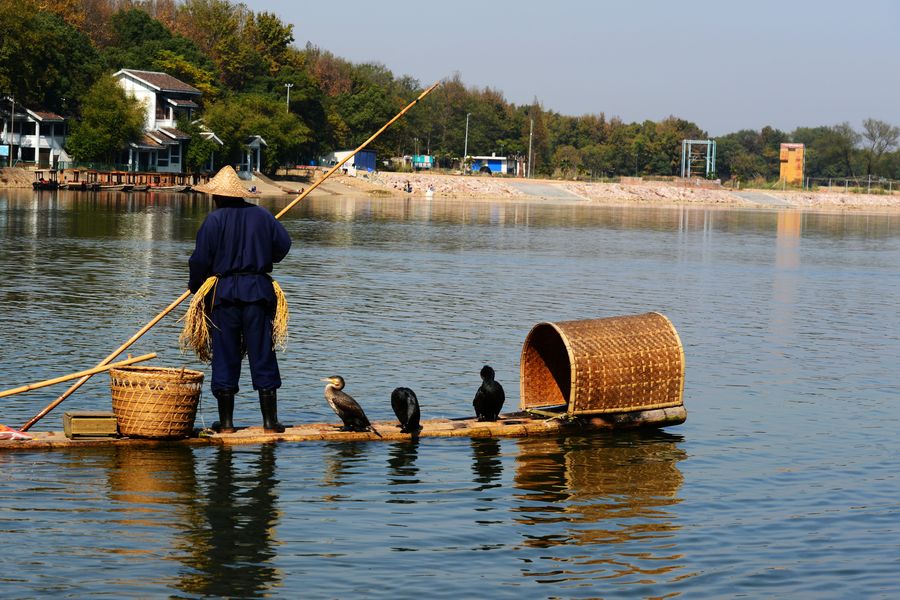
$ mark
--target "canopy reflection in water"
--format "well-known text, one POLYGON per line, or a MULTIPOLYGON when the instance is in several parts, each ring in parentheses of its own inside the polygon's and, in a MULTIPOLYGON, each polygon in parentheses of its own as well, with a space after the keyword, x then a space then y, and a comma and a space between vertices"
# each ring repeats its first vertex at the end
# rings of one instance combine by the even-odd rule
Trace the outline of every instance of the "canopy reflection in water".
POLYGON ((515 479, 518 500, 516 521, 525 526, 521 531, 524 546, 544 549, 540 564, 531 564, 522 571, 526 577, 573 582, 589 579, 621 579, 628 583, 665 583, 685 564, 671 539, 679 528, 675 515, 665 510, 681 501, 677 495, 684 479, 676 464, 687 456, 677 444, 682 438, 662 432, 519 440, 515 479), (571 553, 572 545, 585 547, 583 553, 571 553), (567 546, 566 552, 554 553, 552 548, 567 546))

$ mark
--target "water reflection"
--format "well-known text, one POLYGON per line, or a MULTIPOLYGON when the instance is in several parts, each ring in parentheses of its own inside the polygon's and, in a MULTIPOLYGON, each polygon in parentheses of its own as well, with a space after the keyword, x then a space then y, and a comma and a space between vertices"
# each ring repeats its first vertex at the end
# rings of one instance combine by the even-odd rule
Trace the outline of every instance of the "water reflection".
POLYGON ((388 483, 392 485, 414 483, 418 483, 417 475, 419 471, 416 461, 418 457, 419 443, 419 438, 414 438, 410 440, 392 443, 389 448, 389 456, 388 460, 389 476, 388 483))
POLYGON ((274 529, 280 521, 276 490, 279 482, 275 473, 275 445, 264 445, 250 451, 221 447, 216 450, 211 467, 204 482, 206 493, 200 513, 189 523, 186 535, 185 563, 189 570, 183 572, 176 586, 185 593, 227 597, 259 597, 281 581, 282 574, 270 563, 277 553, 274 547, 274 529))
POLYGON ((473 456, 472 469, 474 481, 478 486, 474 489, 480 492, 489 489, 499 487, 503 471, 502 461, 500 456, 501 448, 501 441, 495 438, 474 438, 470 442, 473 456))
POLYGON ((389 498, 386 502, 390 504, 416 504, 417 485, 421 483, 417 461, 419 449, 419 440, 416 438, 409 441, 396 442, 391 444, 388 451, 388 476, 387 481, 389 498))
POLYGON ((164 503, 168 507, 176 507, 182 518, 189 519, 186 507, 192 506, 197 496, 198 484, 196 476, 194 454, 190 448, 183 446, 162 446, 150 449, 124 445, 115 445, 111 450, 107 476, 110 499, 119 504, 126 524, 136 524, 142 521, 142 515, 158 511, 154 508, 164 503))
MULTIPOLYGON (((342 487, 353 483, 355 477, 363 472, 367 453, 367 443, 351 442, 344 442, 340 443, 326 443, 327 452, 324 457, 324 470, 322 484, 327 487, 342 487)), ((341 496, 334 496, 333 499, 339 499, 341 496)))
POLYGON ((541 548, 540 562, 523 569, 525 577, 554 578, 569 582, 587 578, 614 578, 639 576, 644 583, 654 582, 653 577, 679 569, 684 561, 671 540, 680 527, 667 508, 680 502, 678 492, 684 478, 676 464, 687 456, 678 446, 682 438, 660 432, 608 436, 552 438, 520 440, 514 482, 517 489, 516 522, 526 527, 520 531, 524 548, 541 548), (572 553, 572 546, 585 546, 585 552, 572 553))

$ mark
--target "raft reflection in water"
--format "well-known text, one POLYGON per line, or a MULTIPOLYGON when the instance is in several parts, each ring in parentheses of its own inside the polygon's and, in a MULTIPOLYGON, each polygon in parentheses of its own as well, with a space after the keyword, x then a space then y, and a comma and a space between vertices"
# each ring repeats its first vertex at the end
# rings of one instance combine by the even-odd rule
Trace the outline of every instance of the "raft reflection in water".
POLYGON ((679 569, 683 561, 672 538, 680 527, 667 508, 681 502, 677 494, 684 479, 676 464, 688 455, 676 445, 682 437, 660 432, 635 432, 605 436, 519 439, 519 454, 516 459, 517 522, 526 526, 521 532, 524 547, 548 549, 565 546, 570 548, 556 557, 552 551, 541 554, 541 563, 530 564, 522 572, 526 577, 557 578, 574 583, 581 579, 626 578, 626 582, 659 583, 669 578, 666 574, 679 569), (584 553, 573 554, 571 546, 586 546, 584 553), (540 568, 545 561, 547 569, 540 568))

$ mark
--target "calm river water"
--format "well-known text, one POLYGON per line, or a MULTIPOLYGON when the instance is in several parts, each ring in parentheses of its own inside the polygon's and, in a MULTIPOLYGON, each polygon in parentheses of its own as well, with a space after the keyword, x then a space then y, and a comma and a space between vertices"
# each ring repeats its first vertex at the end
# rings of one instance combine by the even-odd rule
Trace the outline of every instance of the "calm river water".
MULTIPOLYGON (((302 203, 284 218, 296 245, 275 274, 291 300, 293 334, 281 361, 280 414, 284 422, 336 420, 322 397, 321 377, 339 373, 373 420, 392 418, 388 395, 399 384, 416 389, 426 417, 468 415, 482 364, 492 364, 513 408, 518 404, 518 358, 526 333, 539 321, 603 317, 659 310, 671 319, 685 344, 687 423, 661 431, 538 439, 434 440, 411 443, 290 443, 232 448, 109 448, 0 454, 0 526, 8 543, 0 558, 0 597, 82 597, 481 598, 895 598, 900 596, 900 310, 900 216, 691 209, 622 208, 559 204, 377 200, 337 196, 302 203)), ((0 192, 0 390, 93 366, 182 292, 194 234, 211 205, 200 196, 0 192)), ((178 351, 176 318, 168 318, 146 335, 130 352, 159 352, 156 364, 207 369, 178 351)), ((65 410, 109 410, 108 377, 97 376, 34 428, 60 430, 65 410)), ((2 400, 0 422, 18 427, 64 390, 60 385, 2 400)), ((261 422, 247 376, 234 416, 239 426, 261 422)), ((205 391, 198 426, 215 419, 215 403, 205 391)), ((284 201, 261 201, 275 211, 284 201)))

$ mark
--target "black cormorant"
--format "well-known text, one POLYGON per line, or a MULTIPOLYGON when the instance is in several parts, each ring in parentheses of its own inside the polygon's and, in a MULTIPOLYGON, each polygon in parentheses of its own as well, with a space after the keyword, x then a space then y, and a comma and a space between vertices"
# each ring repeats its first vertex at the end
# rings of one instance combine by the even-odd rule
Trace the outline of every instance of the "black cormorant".
POLYGON ((494 370, 490 366, 486 365, 481 369, 480 375, 483 381, 476 394, 473 401, 473 405, 476 415, 478 421, 496 421, 505 400, 505 394, 501 385, 494 380, 495 374, 494 370))
POLYGON ((372 426, 360 405, 351 396, 344 392, 345 382, 341 376, 335 375, 321 380, 329 383, 325 387, 324 396, 335 413, 342 421, 344 425, 340 430, 345 431, 361 432, 370 431, 380 436, 372 426))
POLYGON ((405 387, 399 387, 394 389, 391 395, 391 406, 400 423, 402 433, 409 433, 416 435, 420 429, 420 409, 416 394, 412 389, 405 387))

